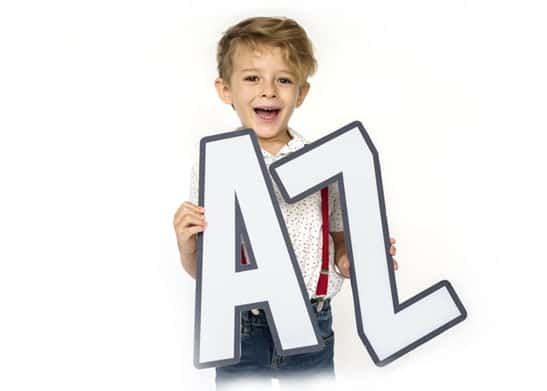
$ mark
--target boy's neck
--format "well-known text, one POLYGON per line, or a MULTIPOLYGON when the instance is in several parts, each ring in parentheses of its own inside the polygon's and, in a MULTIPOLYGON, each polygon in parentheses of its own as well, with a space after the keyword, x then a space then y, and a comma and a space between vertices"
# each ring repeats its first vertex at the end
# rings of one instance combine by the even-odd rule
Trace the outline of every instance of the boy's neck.
POLYGON ((279 135, 273 138, 263 139, 265 138, 258 138, 259 143, 262 149, 263 149, 269 153, 274 156, 292 139, 292 137, 287 129, 286 131, 279 135))

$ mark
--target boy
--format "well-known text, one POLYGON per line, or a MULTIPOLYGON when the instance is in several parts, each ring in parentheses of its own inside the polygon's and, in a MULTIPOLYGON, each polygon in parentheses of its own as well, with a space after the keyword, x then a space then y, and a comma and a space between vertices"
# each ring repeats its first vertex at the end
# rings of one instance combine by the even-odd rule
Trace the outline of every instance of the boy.
MULTIPOLYGON (((214 83, 220 99, 235 109, 243 128, 252 128, 255 132, 267 165, 303 147, 308 142, 287 124, 294 110, 302 104, 310 88, 307 78, 315 72, 316 64, 311 43, 303 29, 293 20, 286 18, 257 17, 244 20, 226 31, 218 44, 217 59, 219 76, 214 83)), ((287 204, 274 185, 275 191, 300 268, 325 344, 324 349, 318 352, 282 357, 275 353, 273 342, 263 311, 254 310, 242 313, 241 360, 237 365, 216 368, 216 385, 224 384, 233 379, 244 377, 265 380, 267 384, 273 375, 282 379, 291 378, 297 375, 334 377, 333 352, 334 337, 330 304, 331 299, 341 288, 344 278, 349 278, 349 262, 346 253, 337 185, 329 185, 326 197, 323 191, 293 204, 287 204), (320 275, 325 275, 323 291, 317 287, 320 275), (328 246, 328 260, 322 258, 323 246, 328 246)), ((173 219, 183 268, 194 278, 196 273, 197 234, 206 230, 205 210, 197 204, 198 196, 197 163, 192 170, 190 200, 180 206, 173 219)), ((395 256, 395 249, 392 245, 390 252, 395 256)))

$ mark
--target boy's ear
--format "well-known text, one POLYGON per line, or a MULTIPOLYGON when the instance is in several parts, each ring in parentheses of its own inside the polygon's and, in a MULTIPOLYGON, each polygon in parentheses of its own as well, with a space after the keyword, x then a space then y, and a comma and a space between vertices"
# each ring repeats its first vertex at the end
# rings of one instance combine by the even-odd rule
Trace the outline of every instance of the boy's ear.
POLYGON ((215 87, 220 98, 224 103, 228 104, 232 104, 232 98, 231 91, 229 85, 220 77, 215 80, 215 87))
POLYGON ((297 99, 296 107, 299 107, 303 102, 310 88, 310 86, 309 82, 305 82, 299 89, 299 93, 297 99))

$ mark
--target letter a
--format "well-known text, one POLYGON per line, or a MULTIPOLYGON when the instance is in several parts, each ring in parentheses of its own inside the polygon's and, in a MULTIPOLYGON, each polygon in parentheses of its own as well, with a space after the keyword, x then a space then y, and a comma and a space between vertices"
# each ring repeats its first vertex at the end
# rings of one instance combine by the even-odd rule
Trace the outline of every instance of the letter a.
POLYGON ((262 308, 265 312, 278 354, 289 355, 320 350, 324 346, 290 241, 256 137, 252 130, 246 129, 203 138, 200 144, 199 204, 205 207, 208 228, 198 236, 195 323, 194 365, 199 368, 234 364, 240 362, 240 326, 241 312, 255 308, 262 308), (248 265, 241 265, 241 241, 243 237, 248 254, 248 265))

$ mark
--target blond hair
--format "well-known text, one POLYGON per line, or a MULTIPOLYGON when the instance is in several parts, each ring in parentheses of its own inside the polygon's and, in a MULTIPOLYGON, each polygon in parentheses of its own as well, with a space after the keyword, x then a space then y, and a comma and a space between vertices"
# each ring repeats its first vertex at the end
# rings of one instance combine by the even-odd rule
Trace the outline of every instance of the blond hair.
POLYGON ((244 20, 229 28, 223 35, 218 44, 217 51, 217 66, 219 77, 229 84, 233 69, 233 54, 237 46, 242 44, 254 49, 259 45, 268 45, 281 48, 288 64, 296 74, 299 86, 304 84, 309 76, 315 73, 317 66, 312 44, 303 28, 295 21, 289 18, 281 17, 252 17, 244 20))

